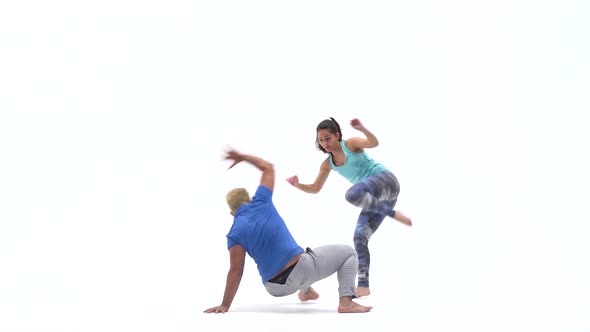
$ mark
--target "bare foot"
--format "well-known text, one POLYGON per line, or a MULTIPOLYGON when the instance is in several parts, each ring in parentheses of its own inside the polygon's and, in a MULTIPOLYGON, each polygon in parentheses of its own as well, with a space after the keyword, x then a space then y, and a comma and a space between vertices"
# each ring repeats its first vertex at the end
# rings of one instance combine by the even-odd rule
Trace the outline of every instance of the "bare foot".
POLYGON ((408 226, 412 226, 412 222, 410 218, 405 215, 401 212, 396 210, 393 218, 398 221, 408 226))
POLYGON ((370 295, 370 288, 368 287, 357 287, 356 290, 356 295, 357 297, 361 297, 370 295))
POLYGON ((311 287, 306 291, 300 291, 298 295, 300 300, 303 302, 311 300, 315 300, 319 298, 319 294, 312 288, 311 287))
POLYGON ((341 313, 362 313, 370 311, 373 307, 371 306, 364 306, 354 302, 350 296, 345 296, 340 298, 340 303, 338 308, 338 312, 341 313))

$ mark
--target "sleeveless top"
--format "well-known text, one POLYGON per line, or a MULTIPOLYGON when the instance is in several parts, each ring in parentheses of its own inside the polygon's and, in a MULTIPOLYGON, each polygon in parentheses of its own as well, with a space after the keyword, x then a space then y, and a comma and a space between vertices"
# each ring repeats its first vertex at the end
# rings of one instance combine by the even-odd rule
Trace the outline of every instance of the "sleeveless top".
POLYGON ((378 163, 368 156, 368 154, 364 151, 359 153, 350 151, 343 140, 340 144, 346 157, 346 160, 343 165, 339 166, 334 165, 332 158, 332 154, 330 154, 329 159, 331 169, 334 170, 354 184, 368 177, 382 172, 386 170, 386 167, 378 163))

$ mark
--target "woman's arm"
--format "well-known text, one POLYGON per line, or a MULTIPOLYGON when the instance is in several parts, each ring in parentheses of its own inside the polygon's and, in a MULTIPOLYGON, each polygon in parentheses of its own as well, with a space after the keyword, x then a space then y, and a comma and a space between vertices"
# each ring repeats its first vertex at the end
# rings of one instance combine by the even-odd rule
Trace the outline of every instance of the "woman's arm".
POLYGON ((347 140, 346 143, 355 150, 361 150, 367 148, 373 148, 378 146, 379 142, 376 136, 366 128, 362 124, 358 119, 353 119, 351 122, 351 126, 364 134, 366 138, 356 137, 352 137, 347 140))
POLYGON ((303 184, 299 183, 299 179, 296 175, 291 177, 286 180, 296 188, 305 192, 315 194, 320 192, 324 184, 328 177, 331 170, 330 166, 327 159, 322 163, 318 174, 313 184, 303 184))

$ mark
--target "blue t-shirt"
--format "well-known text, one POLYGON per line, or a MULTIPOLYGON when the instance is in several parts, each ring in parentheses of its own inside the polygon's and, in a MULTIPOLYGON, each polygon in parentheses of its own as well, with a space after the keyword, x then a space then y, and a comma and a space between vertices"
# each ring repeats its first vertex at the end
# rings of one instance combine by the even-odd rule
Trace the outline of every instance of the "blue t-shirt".
POLYGON ((299 253, 304 252, 303 248, 298 245, 289 231, 284 221, 277 211, 272 201, 272 190, 260 184, 250 203, 244 204, 236 211, 233 224, 227 236, 227 243, 228 249, 235 245, 241 245, 257 265, 258 270, 263 282, 267 281, 275 275, 294 257, 299 253))
POLYGON ((378 163, 368 156, 368 155, 365 151, 361 152, 353 152, 348 149, 344 141, 339 142, 347 159, 343 165, 339 166, 334 165, 331 153, 329 157, 330 168, 336 171, 341 175, 354 184, 368 177, 385 171, 386 169, 383 165, 378 163))

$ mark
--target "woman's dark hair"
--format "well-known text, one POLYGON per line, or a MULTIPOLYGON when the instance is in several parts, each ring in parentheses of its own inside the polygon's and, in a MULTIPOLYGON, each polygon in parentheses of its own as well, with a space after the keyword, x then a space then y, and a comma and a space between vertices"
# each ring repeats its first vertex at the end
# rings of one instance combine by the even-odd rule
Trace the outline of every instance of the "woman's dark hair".
POLYGON ((316 129, 316 139, 315 143, 318 150, 320 150, 325 153, 327 153, 327 152, 319 143, 319 141, 317 137, 317 132, 320 130, 327 130, 331 132, 333 134, 339 134, 338 141, 340 142, 342 139, 342 134, 340 126, 334 118, 330 117, 329 119, 324 120, 318 124, 317 128, 316 129))

